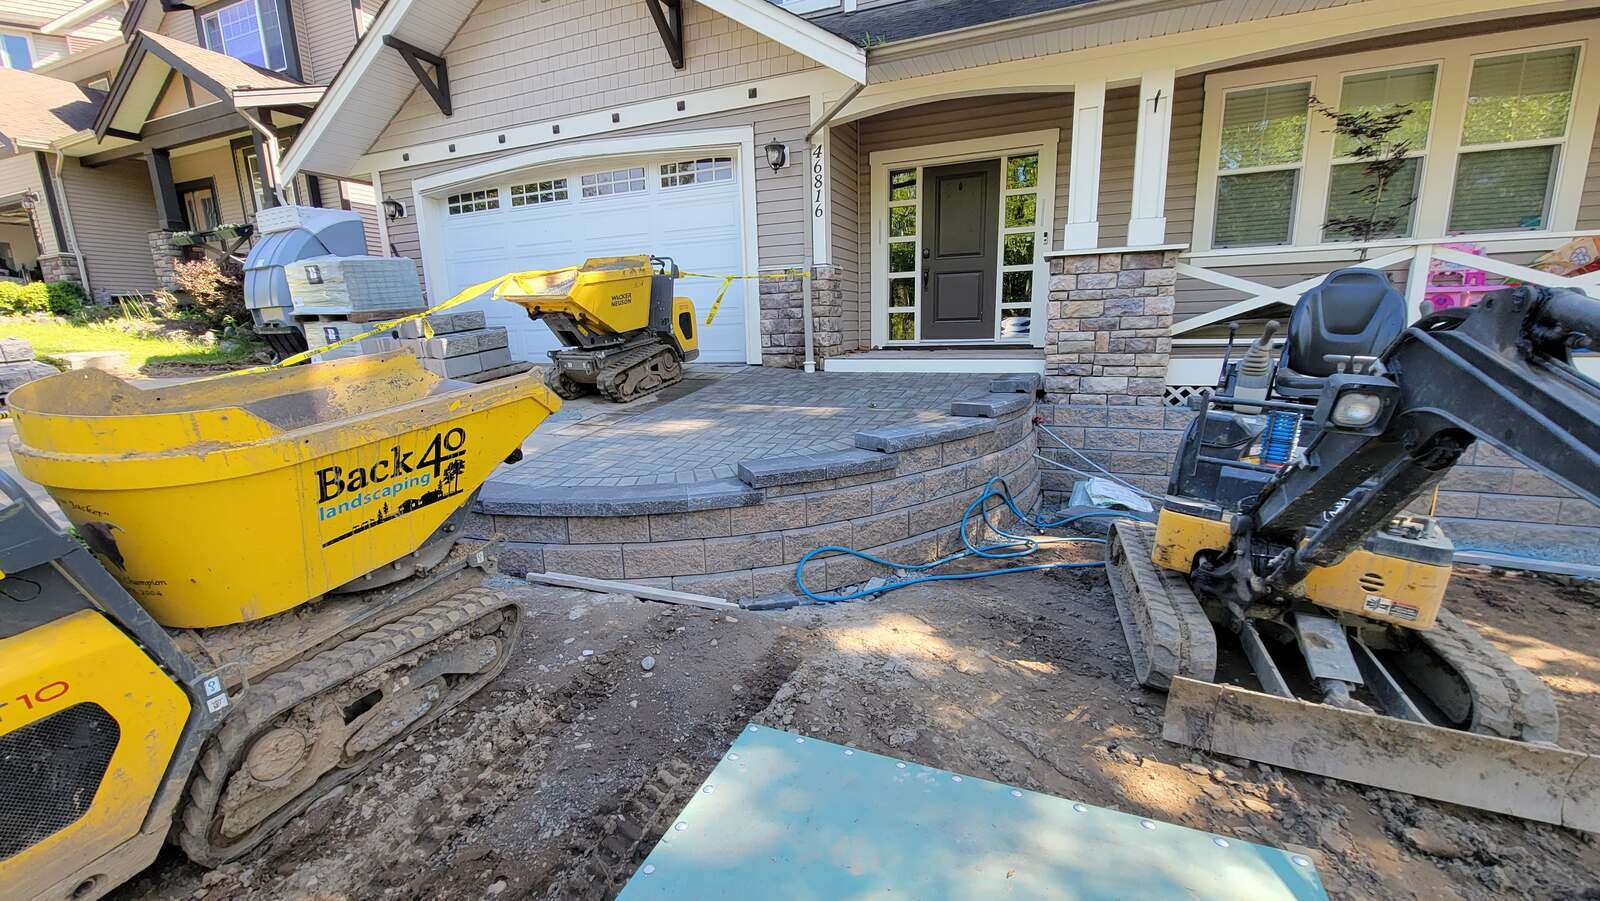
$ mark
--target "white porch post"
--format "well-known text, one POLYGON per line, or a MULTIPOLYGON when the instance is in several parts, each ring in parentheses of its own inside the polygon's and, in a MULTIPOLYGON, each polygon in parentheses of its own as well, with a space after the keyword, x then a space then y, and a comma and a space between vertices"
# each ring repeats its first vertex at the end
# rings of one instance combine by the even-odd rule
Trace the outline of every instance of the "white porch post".
POLYGON ((1144 72, 1141 77, 1140 106, 1138 114, 1132 204, 1127 240, 1130 246, 1164 244, 1166 222, 1164 206, 1170 141, 1175 72, 1169 69, 1144 72))
POLYGON ((812 235, 813 261, 814 265, 826 265, 831 263, 831 173, 829 169, 831 162, 831 126, 823 128, 813 136, 807 148, 807 172, 809 198, 808 213, 812 235))
POLYGON ((1063 238, 1063 249, 1091 249, 1098 246, 1098 209, 1105 93, 1105 81, 1078 82, 1074 87, 1068 206, 1063 238))

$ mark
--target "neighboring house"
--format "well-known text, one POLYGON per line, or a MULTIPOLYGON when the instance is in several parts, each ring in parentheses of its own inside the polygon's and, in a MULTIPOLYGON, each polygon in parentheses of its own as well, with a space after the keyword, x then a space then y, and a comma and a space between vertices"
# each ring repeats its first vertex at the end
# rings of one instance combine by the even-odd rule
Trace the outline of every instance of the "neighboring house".
POLYGON ((28 71, 37 69, 118 36, 124 0, 8 0, 0 5, 0 68, 28 71))
POLYGON ((245 246, 216 233, 220 226, 250 226, 258 210, 285 202, 355 209, 368 218, 373 250, 377 250, 376 214, 369 185, 332 178, 279 179, 280 159, 371 18, 374 5, 348 0, 242 0, 181 4, 162 0, 134 1, 126 6, 96 2, 59 5, 77 8, 61 15, 90 15, 86 10, 113 10, 121 24, 102 40, 36 67, 14 96, 0 97, 0 155, 0 196, 0 223, 31 218, 44 278, 77 280, 99 299, 173 288, 173 263, 187 252, 172 241, 174 233, 198 233, 216 249, 243 252, 245 246), (58 109, 46 99, 62 85, 82 91, 94 108, 85 122, 80 104, 56 120, 46 140, 29 117, 39 110, 49 119, 58 109))

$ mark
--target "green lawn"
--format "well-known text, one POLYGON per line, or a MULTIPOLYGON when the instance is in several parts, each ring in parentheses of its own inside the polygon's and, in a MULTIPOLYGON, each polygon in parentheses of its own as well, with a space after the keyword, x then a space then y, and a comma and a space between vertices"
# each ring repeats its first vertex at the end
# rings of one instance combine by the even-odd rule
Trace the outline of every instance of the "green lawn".
POLYGON ((231 351, 183 339, 149 337, 131 334, 110 323, 98 323, 79 325, 56 321, 6 316, 0 318, 0 337, 17 337, 30 342, 37 358, 57 357, 65 353, 88 351, 127 351, 130 370, 142 370, 149 364, 229 365, 245 362, 261 345, 250 344, 240 347, 230 343, 231 351))

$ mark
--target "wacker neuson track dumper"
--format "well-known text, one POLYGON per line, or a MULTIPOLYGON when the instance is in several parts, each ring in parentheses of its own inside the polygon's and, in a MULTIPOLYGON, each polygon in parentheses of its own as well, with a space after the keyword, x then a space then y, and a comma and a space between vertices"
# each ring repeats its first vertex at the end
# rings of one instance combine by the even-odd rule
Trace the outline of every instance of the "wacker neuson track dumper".
POLYGON ((170 836, 196 863, 217 865, 242 855, 412 733, 469 697, 501 671, 517 643, 521 617, 515 602, 479 584, 493 568, 492 547, 458 545, 463 517, 482 482, 559 403, 534 374, 479 386, 442 380, 397 352, 142 391, 98 370, 73 371, 32 382, 11 393, 17 466, 50 493, 75 526, 76 539, 56 526, 13 480, 0 475, 0 814, 0 897, 85 900, 99 896, 147 866, 170 836))
POLYGON ((1522 287, 1489 293, 1476 307, 1446 311, 1407 325, 1403 300, 1379 271, 1346 268, 1306 294, 1294 310, 1282 355, 1268 352, 1273 326, 1226 373, 1214 396, 1204 397, 1177 453, 1158 526, 1117 522, 1108 549, 1108 571, 1140 683, 1169 692, 1164 735, 1212 751, 1600 832, 1600 757, 1559 748, 1556 704, 1548 686, 1443 607, 1454 552, 1437 521, 1405 510, 1432 490, 1476 441, 1492 444, 1590 502, 1600 502, 1600 386, 1572 367, 1569 352, 1600 337, 1600 302, 1575 291, 1522 287), (1235 637, 1262 692, 1214 683, 1218 676, 1218 631, 1235 637))
POLYGON ((575 398, 594 389, 613 402, 626 402, 682 381, 682 363, 698 358, 698 345, 693 301, 674 295, 674 285, 681 272, 670 258, 649 256, 590 258, 583 266, 516 281, 497 296, 525 307, 531 319, 543 320, 565 347, 552 352, 548 384, 561 398, 575 398))

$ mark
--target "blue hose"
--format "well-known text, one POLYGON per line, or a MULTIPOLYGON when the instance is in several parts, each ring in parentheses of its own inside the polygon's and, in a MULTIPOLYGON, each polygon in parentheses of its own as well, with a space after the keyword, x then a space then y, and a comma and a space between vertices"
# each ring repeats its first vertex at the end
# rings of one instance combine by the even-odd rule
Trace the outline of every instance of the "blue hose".
MULTIPOLYGON (((1129 518, 1128 514, 1118 511, 1086 511, 1055 520, 1030 516, 1019 509, 1001 477, 991 477, 982 492, 966 509, 959 524, 965 549, 927 563, 897 563, 851 548, 835 545, 819 547, 805 554, 796 565, 796 582, 800 590, 808 599, 818 603, 835 603, 854 600, 914 585, 933 582, 969 580, 1007 574, 1059 569, 1076 569, 1104 566, 1103 561, 1032 564, 974 572, 921 575, 844 595, 819 594, 808 587, 804 577, 805 565, 820 554, 833 553, 858 558, 889 569, 922 573, 966 557, 1004 560, 1019 559, 1033 554, 1040 547, 1034 538, 1009 532, 995 525, 989 516, 992 509, 985 506, 990 499, 998 499, 1022 522, 1039 530, 1064 526, 1082 519, 1102 517, 1129 518), (1000 537, 1011 540, 994 544, 974 545, 967 528, 975 514, 981 516, 988 529, 1000 537)), ((1104 538, 1075 537, 1064 540, 1104 543, 1104 538)))

